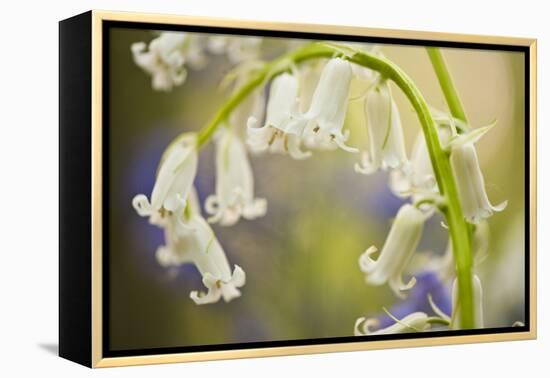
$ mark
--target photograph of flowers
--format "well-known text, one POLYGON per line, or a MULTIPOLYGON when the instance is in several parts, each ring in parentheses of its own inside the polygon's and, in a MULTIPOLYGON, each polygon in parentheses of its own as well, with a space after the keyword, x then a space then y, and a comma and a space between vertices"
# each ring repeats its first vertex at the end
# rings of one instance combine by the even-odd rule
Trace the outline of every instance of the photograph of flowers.
POLYGON ((104 152, 109 159, 104 172, 107 181, 104 271, 104 355, 206 350, 312 343, 349 342, 521 330, 528 326, 526 254, 528 207, 527 175, 528 137, 525 51, 512 46, 443 44, 308 34, 176 27, 114 23, 105 36, 104 152))

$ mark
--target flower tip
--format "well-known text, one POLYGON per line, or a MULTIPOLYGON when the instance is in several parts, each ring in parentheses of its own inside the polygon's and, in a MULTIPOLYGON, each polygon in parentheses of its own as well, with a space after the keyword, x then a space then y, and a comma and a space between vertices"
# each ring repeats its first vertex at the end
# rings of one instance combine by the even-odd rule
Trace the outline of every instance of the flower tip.
POLYGON ((338 147, 347 152, 354 153, 358 153, 359 151, 359 149, 358 148, 349 146, 345 144, 344 140, 343 140, 339 138, 334 138, 334 142, 338 147))
POLYGON ((354 171, 357 173, 367 175, 374 173, 374 170, 369 167, 359 164, 361 163, 356 162, 354 165, 354 171))
POLYGON ((131 52, 134 54, 138 54, 143 52, 146 48, 146 43, 142 42, 136 42, 132 44, 131 45, 131 52))
POLYGON ((364 331, 362 329, 362 325, 365 323, 366 319, 365 317, 361 317, 357 319, 354 326, 354 335, 357 336, 361 336, 365 335, 364 331))
POLYGON ((501 212, 502 211, 506 208, 508 204, 508 200, 506 200, 495 206, 492 206, 492 210, 497 212, 501 212))
POLYGON ((140 216, 147 216, 151 215, 151 205, 147 197, 143 194, 139 194, 134 197, 132 201, 132 205, 133 207, 140 216))
POLYGON ((242 268, 238 265, 235 264, 234 269, 232 276, 231 281, 235 287, 241 287, 245 285, 246 281, 246 274, 242 268))
POLYGON ((354 336, 365 336, 369 335, 373 333, 372 329, 377 329, 380 325, 380 321, 376 318, 369 318, 361 317, 356 320, 354 328, 354 336))
POLYGON ((376 264, 376 261, 371 258, 371 255, 377 252, 379 250, 374 246, 370 246, 359 258, 359 262, 360 270, 365 273, 370 273, 374 268, 376 264))

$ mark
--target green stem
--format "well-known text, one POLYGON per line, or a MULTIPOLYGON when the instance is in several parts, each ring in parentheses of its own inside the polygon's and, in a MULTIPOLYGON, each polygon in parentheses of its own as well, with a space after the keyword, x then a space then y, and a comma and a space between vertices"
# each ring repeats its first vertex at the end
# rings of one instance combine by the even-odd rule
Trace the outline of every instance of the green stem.
POLYGON ((304 48, 288 54, 268 64, 254 75, 249 81, 231 96, 210 121, 199 133, 198 138, 199 147, 207 143, 216 130, 246 96, 263 83, 283 72, 288 71, 296 64, 308 60, 320 58, 329 58, 339 55, 351 62, 377 71, 383 76, 391 80, 403 91, 415 110, 421 124, 430 156, 440 193, 444 198, 446 205, 443 209, 443 214, 447 222, 455 256, 457 271, 459 301, 461 309, 461 328, 466 329, 474 327, 473 293, 471 275, 472 255, 468 232, 468 227, 463 215, 459 200, 457 188, 452 172, 448 154, 441 146, 438 135, 437 126, 432 117, 427 103, 413 81, 394 63, 382 57, 334 44, 314 43, 304 48))
POLYGON ((438 48, 428 47, 426 49, 444 95, 452 116, 468 124, 466 114, 455 86, 442 54, 438 48))
MULTIPOLYGON (((444 58, 439 48, 431 47, 427 47, 426 49, 436 75, 440 84, 441 89, 444 95, 452 117, 460 123, 460 122, 464 123, 465 127, 464 131, 468 129, 468 121, 461 101, 444 58)), ((472 274, 472 263, 470 263, 469 270, 469 277, 466 277, 466 272, 462 281, 467 280, 468 285, 464 282, 459 282, 459 293, 462 289, 463 291, 472 290, 471 283, 473 279, 472 274), (468 287, 460 287, 462 286, 470 286, 468 287)), ((469 233, 470 245, 471 243, 471 237, 473 230, 467 223, 469 233)), ((461 257, 454 254, 455 261, 461 257)), ((462 300, 462 296, 459 296, 459 304, 462 300)), ((472 309, 472 316, 474 317, 473 311, 476 309, 472 309)))
POLYGON ((448 326, 450 325, 450 321, 447 320, 439 317, 430 317, 427 319, 427 323, 430 324, 434 324, 448 326))

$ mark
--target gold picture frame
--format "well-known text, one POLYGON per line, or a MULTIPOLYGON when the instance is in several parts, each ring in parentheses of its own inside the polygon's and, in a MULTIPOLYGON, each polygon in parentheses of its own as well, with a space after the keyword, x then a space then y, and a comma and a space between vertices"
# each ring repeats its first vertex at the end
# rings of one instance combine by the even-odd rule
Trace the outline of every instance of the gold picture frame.
MULTIPOLYGON (((88 104, 80 104, 84 108, 89 105, 89 113, 81 118, 61 117, 61 150, 66 143, 74 143, 74 134, 65 140, 63 134, 67 126, 63 122, 89 120, 90 128, 82 127, 83 138, 90 143, 89 149, 91 153, 89 179, 84 185, 91 185, 88 192, 91 196, 89 202, 90 228, 82 232, 89 232, 89 252, 84 260, 74 261, 64 249, 67 242, 77 244, 78 240, 62 242, 60 248, 60 291, 60 355, 91 367, 105 367, 274 356, 442 345, 535 339, 537 334, 536 261, 536 185, 536 129, 537 115, 536 102, 537 96, 536 65, 537 43, 535 39, 385 29, 346 26, 269 22, 152 14, 117 12, 95 10, 60 23, 61 59, 60 73, 65 76, 63 56, 72 57, 70 49, 78 43, 63 35, 86 31, 89 45, 90 69, 89 88, 85 86, 84 91, 91 90, 88 104), (529 122, 529 173, 525 180, 529 180, 529 228, 528 271, 528 316, 528 331, 508 333, 474 334, 352 342, 290 346, 273 346, 252 348, 129 356, 105 357, 103 351, 103 304, 102 293, 104 280, 102 247, 104 214, 103 209, 103 120, 105 116, 103 106, 104 50, 104 28, 107 22, 118 22, 193 26, 285 32, 316 33, 338 36, 351 36, 437 42, 450 42, 486 45, 518 46, 524 48, 528 57, 529 106, 527 110, 529 122), (82 287, 73 281, 67 269, 89 272, 82 279, 90 279, 89 286, 82 287), (82 312, 90 311, 89 318, 83 319, 81 326, 70 322, 82 312), (76 292, 83 289, 91 291, 83 294, 83 308, 78 308, 80 302, 75 300, 76 292), (90 343, 78 351, 76 338, 90 343)), ((61 229, 61 239, 76 225, 70 225, 62 203, 61 217, 68 220, 61 229)), ((69 99, 61 94, 60 112, 74 101, 83 99, 69 99)), ((65 157, 62 150, 60 159, 62 168, 65 157)), ((68 165, 66 171, 68 176, 72 171, 68 165)), ((71 194, 75 199, 80 195, 71 194)), ((65 88, 61 82, 61 92, 65 88)), ((63 188, 63 168, 61 178, 63 188)))

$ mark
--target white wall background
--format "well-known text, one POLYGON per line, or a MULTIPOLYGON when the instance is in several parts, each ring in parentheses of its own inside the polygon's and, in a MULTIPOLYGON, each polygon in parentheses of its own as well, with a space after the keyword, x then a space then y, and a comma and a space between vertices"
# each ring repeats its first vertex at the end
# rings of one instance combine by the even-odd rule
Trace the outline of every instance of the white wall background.
POLYGON ((532 0, 498 1, 462 0, 458 1, 396 0, 371 1, 341 0, 330 2, 289 0, 261 1, 233 0, 169 1, 121 0, 50 2, 17 0, 1 2, 0 97, 0 223, 0 375, 6 377, 46 375, 76 377, 93 375, 104 377, 121 376, 138 377, 165 376, 169 377, 252 376, 272 377, 305 375, 324 376, 458 377, 473 376, 543 376, 549 373, 550 332, 548 317, 549 259, 547 255, 549 240, 544 230, 550 227, 549 184, 546 165, 550 158, 548 122, 550 99, 549 75, 550 59, 550 30, 545 2, 532 0), (55 356, 53 351, 57 344, 58 150, 57 102, 58 21, 91 8, 196 15, 305 23, 322 23, 449 32, 535 37, 539 39, 539 128, 539 282, 539 341, 500 343, 272 358, 112 369, 93 372, 55 356))

